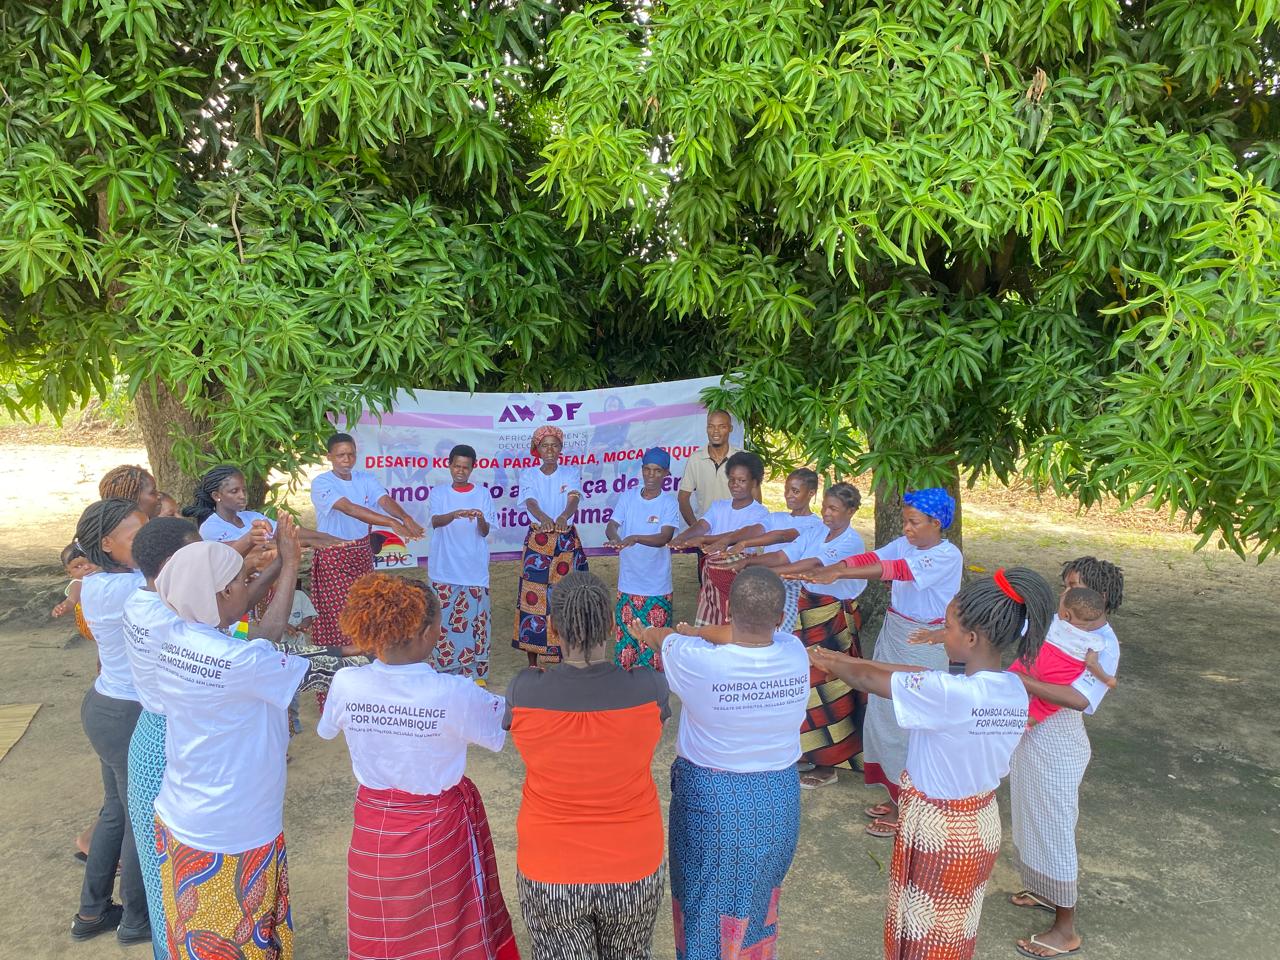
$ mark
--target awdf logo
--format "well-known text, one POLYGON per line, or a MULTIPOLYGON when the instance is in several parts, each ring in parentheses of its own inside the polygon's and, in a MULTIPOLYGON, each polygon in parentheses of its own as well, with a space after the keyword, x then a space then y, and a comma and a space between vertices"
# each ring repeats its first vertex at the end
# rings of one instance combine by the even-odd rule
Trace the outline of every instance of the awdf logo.
POLYGON ((383 530, 373 530, 370 535, 371 546, 374 553, 373 559, 375 568, 396 569, 413 565, 413 560, 403 540, 397 534, 383 530))
MULTIPOLYGON (((559 421, 574 421, 583 403, 579 402, 567 402, 563 404, 549 402, 546 406, 548 413, 547 422, 553 423, 559 421)), ((531 422, 537 418, 534 408, 521 404, 511 404, 504 408, 502 413, 498 419, 499 423, 531 422)))

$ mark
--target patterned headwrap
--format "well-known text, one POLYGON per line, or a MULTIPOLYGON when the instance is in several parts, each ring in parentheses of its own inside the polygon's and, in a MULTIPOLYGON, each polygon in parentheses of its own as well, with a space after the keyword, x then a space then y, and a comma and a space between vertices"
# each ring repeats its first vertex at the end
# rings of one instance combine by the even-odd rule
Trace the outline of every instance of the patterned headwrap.
POLYGON ((530 447, 531 451, 534 455, 538 455, 538 447, 542 440, 548 437, 554 437, 560 441, 563 446, 564 435, 562 430, 557 427, 548 425, 544 425, 536 429, 532 435, 530 447))
POLYGON ((647 450, 643 455, 642 462, 642 466, 652 464, 669 471, 671 459, 668 452, 659 447, 654 447, 647 450))
POLYGON ((930 517, 938 520, 942 529, 947 529, 953 521, 955 510, 955 500, 945 489, 936 487, 906 492, 903 497, 903 503, 930 517))

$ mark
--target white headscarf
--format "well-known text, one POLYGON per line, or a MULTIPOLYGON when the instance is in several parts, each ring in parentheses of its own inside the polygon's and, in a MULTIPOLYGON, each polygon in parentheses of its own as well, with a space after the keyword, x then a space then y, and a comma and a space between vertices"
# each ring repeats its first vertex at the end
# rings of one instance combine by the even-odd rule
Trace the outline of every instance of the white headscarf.
POLYGON ((173 554, 155 580, 158 595, 165 604, 184 620, 219 627, 220 619, 216 597, 238 574, 243 566, 243 557, 225 542, 201 541, 186 545, 173 554))

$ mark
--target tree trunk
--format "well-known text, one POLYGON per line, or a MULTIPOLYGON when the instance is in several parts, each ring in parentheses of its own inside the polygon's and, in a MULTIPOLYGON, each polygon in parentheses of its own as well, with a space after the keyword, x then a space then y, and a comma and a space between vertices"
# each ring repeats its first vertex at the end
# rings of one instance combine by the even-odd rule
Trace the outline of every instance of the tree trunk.
POLYGON ((134 400, 139 424, 147 451, 150 468, 160 489, 172 496, 181 504, 190 503, 199 477, 183 469, 175 453, 176 440, 183 439, 192 443, 199 449, 207 449, 205 438, 208 433, 208 425, 198 420, 184 407, 178 397, 162 383, 151 383, 141 388, 134 400))
MULTIPOLYGON (((902 491, 885 488, 873 482, 875 497, 875 521, 874 548, 885 545, 902 535, 902 491)), ((865 626, 879 621, 888 605, 889 592, 888 585, 878 581, 872 581, 857 601, 865 626)), ((962 500, 958 462, 953 462, 951 474, 944 486, 955 500, 955 511, 952 524, 943 535, 963 551, 962 500)))

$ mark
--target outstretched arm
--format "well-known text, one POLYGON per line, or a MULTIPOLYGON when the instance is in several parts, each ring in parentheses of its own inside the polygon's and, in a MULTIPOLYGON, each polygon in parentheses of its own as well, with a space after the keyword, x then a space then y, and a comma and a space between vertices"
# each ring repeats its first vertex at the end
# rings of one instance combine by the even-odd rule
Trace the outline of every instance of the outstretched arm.
POLYGON ((1072 686, 1068 685, 1054 684, 1038 680, 1024 673, 1015 674, 1021 679, 1029 695, 1037 697, 1046 702, 1057 706, 1075 710, 1082 711, 1090 705, 1086 697, 1072 686))
POLYGON ((920 672, 922 668, 914 665, 892 664, 855 658, 820 647, 812 647, 808 649, 809 660, 813 666, 844 681, 855 689, 888 699, 892 699, 891 684, 892 674, 898 672, 920 672))

